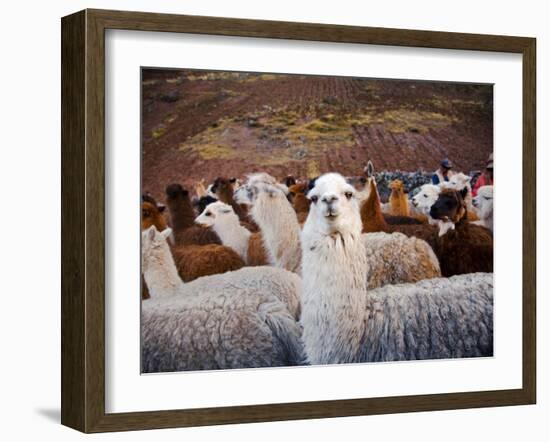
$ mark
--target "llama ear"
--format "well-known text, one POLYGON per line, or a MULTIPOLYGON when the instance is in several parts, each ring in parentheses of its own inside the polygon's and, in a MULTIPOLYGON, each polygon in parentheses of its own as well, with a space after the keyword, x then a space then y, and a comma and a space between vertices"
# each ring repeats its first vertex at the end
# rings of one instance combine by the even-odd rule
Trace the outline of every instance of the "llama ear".
POLYGON ((146 236, 149 241, 153 241, 157 232, 158 232, 155 226, 153 224, 146 232, 146 236))
POLYGON ((160 236, 164 239, 166 240, 172 233, 172 229, 168 227, 161 232, 160 231, 160 236))
POLYGON ((166 206, 163 204, 159 204, 158 203, 157 208, 159 212, 159 213, 163 213, 165 210, 166 206))
POLYGON ((238 180, 237 179, 236 177, 233 177, 229 179, 229 182, 233 184, 234 183, 238 180))
POLYGON ((366 167, 364 168, 364 172, 369 178, 373 176, 374 174, 374 168, 373 163, 369 160, 366 167))

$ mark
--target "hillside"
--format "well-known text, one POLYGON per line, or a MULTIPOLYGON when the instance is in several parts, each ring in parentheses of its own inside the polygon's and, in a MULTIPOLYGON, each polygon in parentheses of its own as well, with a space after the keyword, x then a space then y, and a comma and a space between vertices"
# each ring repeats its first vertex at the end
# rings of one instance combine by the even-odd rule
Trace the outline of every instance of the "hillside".
POLYGON ((493 109, 492 86, 433 82, 378 80, 353 78, 146 69, 142 71, 142 109, 143 189, 160 198, 167 183, 176 181, 190 187, 203 178, 208 182, 221 175, 238 177, 255 170, 263 170, 280 177, 290 174, 302 177, 313 176, 329 171, 337 171, 347 175, 357 175, 369 158, 377 170, 432 171, 443 157, 450 157, 458 170, 469 171, 482 168, 488 155, 493 149, 493 109))

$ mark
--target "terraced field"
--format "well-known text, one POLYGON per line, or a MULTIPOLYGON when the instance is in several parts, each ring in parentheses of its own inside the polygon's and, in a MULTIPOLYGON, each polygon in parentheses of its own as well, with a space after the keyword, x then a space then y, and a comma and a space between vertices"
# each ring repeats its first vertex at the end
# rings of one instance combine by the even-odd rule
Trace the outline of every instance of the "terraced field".
POLYGON ((338 171, 345 174, 358 174, 369 158, 378 170, 434 170, 442 157, 449 157, 459 170, 470 171, 482 168, 488 155, 493 149, 493 109, 492 86, 430 82, 379 80, 354 78, 168 70, 144 70, 142 77, 142 112, 143 188, 162 200, 164 186, 171 182, 180 182, 190 187, 203 178, 208 182, 221 175, 238 177, 255 170, 263 170, 280 177, 290 174, 306 177, 329 171, 338 171))

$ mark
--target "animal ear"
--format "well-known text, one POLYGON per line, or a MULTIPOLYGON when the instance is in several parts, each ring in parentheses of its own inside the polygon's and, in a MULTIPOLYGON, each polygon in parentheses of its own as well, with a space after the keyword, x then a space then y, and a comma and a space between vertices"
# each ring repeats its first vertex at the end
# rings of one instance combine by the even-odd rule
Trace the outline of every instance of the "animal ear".
POLYGON ((230 184, 231 183, 235 183, 237 180, 237 178, 235 177, 233 177, 229 179, 230 184))
POLYGON ((160 236, 164 239, 166 240, 172 233, 172 229, 168 227, 166 229, 161 232, 160 231, 160 236))
POLYGON ((374 174, 374 168, 373 163, 369 160, 366 167, 364 168, 364 172, 369 178, 373 176, 374 174))
POLYGON ((147 230, 146 234, 147 238, 149 241, 153 241, 157 232, 157 230, 155 226, 153 225, 147 230))
POLYGON ((159 212, 159 213, 163 213, 165 210, 166 206, 163 204, 159 204, 158 203, 157 208, 159 212))

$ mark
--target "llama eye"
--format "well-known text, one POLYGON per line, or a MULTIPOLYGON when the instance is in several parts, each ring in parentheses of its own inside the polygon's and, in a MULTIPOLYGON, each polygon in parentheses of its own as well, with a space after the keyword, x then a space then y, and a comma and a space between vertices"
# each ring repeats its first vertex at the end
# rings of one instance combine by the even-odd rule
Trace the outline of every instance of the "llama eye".
POLYGON ((311 196, 310 200, 314 203, 316 203, 318 200, 318 196, 314 195, 312 196, 311 196))
POLYGON ((352 192, 345 192, 345 196, 349 201, 353 195, 352 192))
POLYGON ((213 215, 209 212, 207 212, 206 211, 205 216, 209 216, 209 217, 213 215))
POLYGON ((427 198, 427 194, 423 194, 423 197, 427 198))

